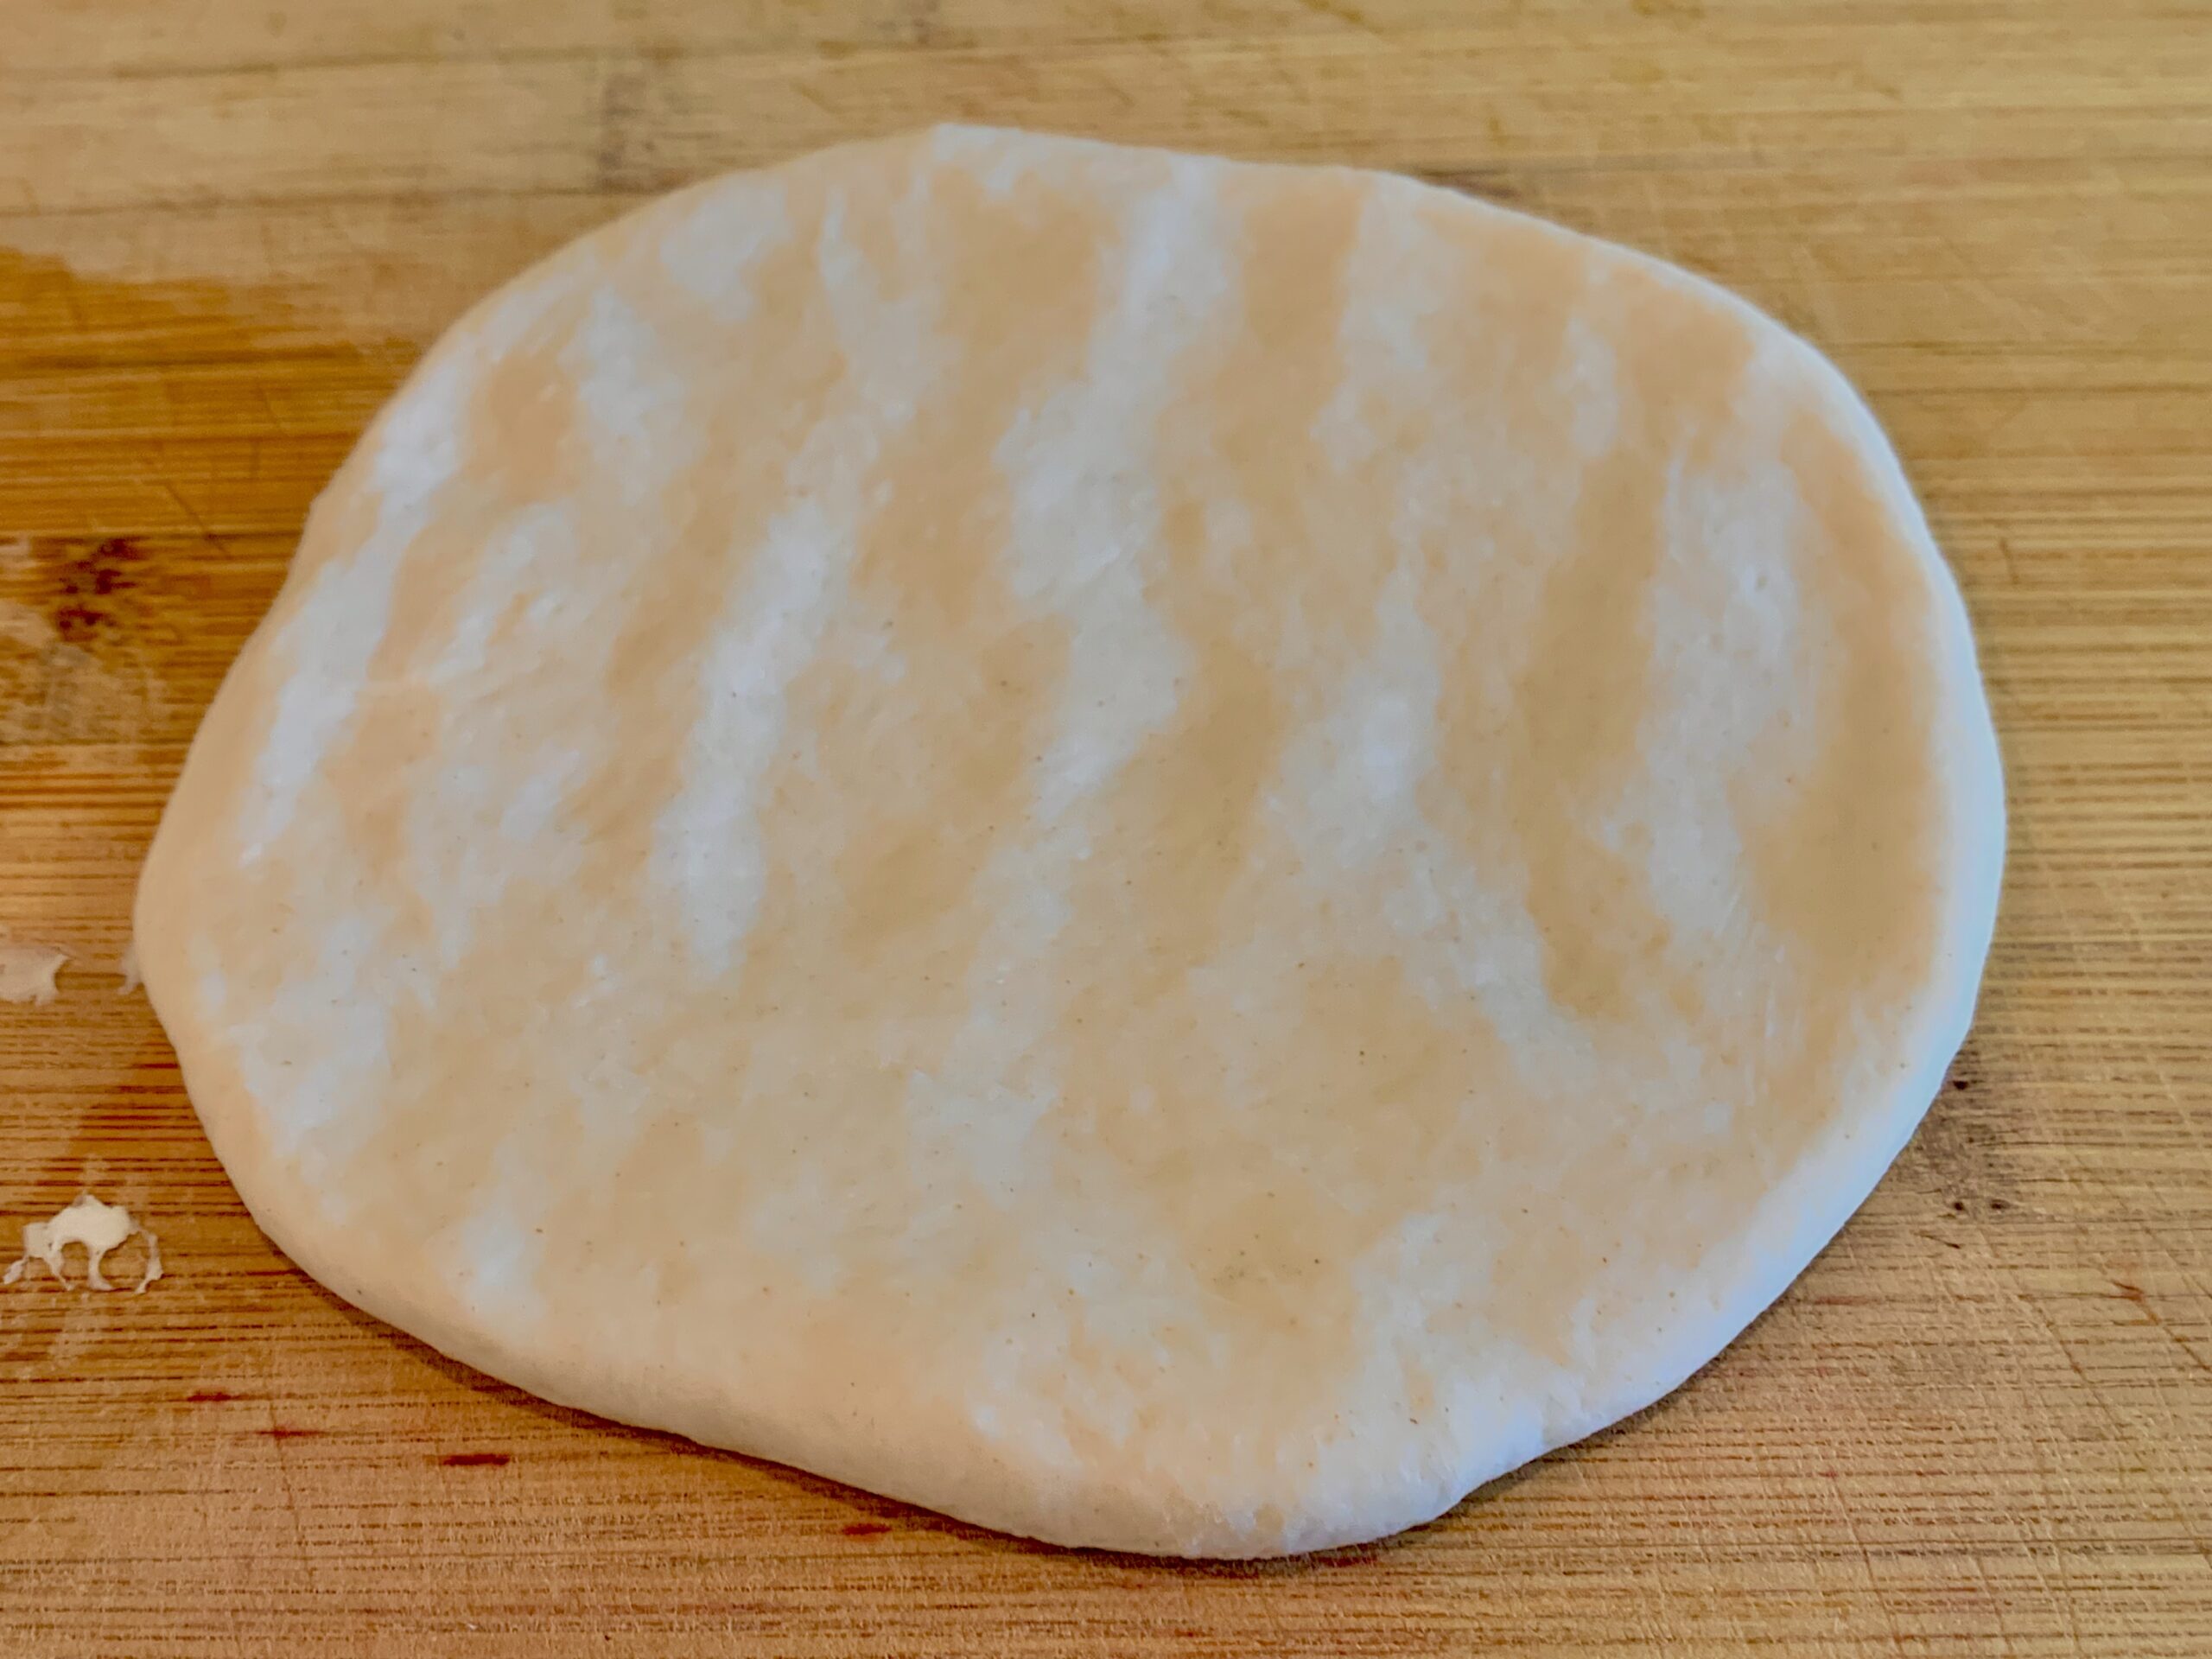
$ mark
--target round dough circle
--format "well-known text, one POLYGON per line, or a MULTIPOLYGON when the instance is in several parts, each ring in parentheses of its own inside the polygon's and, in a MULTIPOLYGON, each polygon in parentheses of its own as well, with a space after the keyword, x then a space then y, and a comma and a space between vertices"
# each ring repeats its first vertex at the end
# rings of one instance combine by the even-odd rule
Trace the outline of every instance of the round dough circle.
POLYGON ((1832 1236, 1915 1128, 1966 1029, 1993 919, 2003 834, 1999 762, 1962 605, 1886 444, 1846 382, 1810 348, 1732 296, 1654 260, 1405 180, 952 128, 708 182, 574 243, 476 308, 431 351, 316 504, 286 587, 209 710, 149 856, 137 911, 143 970, 215 1149, 270 1236, 334 1291, 466 1362, 555 1400, 798 1465, 1015 1533, 1153 1553, 1265 1555, 1368 1538, 1436 1516, 1479 1483, 1654 1401, 1717 1352, 1832 1236))

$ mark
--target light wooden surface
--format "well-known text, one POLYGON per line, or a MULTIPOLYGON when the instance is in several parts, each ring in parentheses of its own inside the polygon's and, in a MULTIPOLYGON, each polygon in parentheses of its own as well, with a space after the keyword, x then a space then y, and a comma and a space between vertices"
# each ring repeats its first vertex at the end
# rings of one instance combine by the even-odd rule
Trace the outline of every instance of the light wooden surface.
POLYGON ((171 1275, 143 1297, 66 1294, 43 1281, 0 1292, 0 1654, 1412 1655, 1483 1645, 1537 1654, 2212 1654, 2212 20, 2198 0, 1872 2, 1266 0, 10 0, 0 14, 0 924, 76 952, 55 1007, 0 1009, 0 1237, 88 1187, 140 1209, 161 1231, 171 1275), (468 1374, 321 1294, 259 1238, 204 1145, 151 1013, 113 979, 136 865, 201 705, 274 588, 312 493, 415 353, 471 296, 639 196, 711 171, 946 115, 1418 172, 1672 257, 1740 289, 1815 338, 1863 385, 1907 461, 1974 610, 2010 770, 2014 853, 1980 1026, 1927 1126, 1863 1213, 1773 1313, 1675 1399, 1389 1544, 1271 1567, 1181 1567, 1031 1548, 791 1473, 579 1419, 468 1374))

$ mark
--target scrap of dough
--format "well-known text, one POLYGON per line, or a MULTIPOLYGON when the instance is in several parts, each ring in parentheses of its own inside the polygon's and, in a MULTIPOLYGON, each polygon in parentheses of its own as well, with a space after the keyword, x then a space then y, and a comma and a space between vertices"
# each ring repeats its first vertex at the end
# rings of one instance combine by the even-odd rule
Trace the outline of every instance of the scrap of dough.
POLYGON ((91 1194, 81 1195, 48 1221, 26 1224, 22 1230, 22 1255, 0 1275, 0 1284, 11 1285, 19 1281, 31 1260, 41 1261, 65 1286, 68 1281, 65 1268, 65 1249, 71 1244, 83 1245, 87 1255, 86 1288, 104 1292, 117 1288, 103 1274, 104 1258, 137 1233, 143 1236, 146 1262, 133 1291, 142 1293, 163 1273, 156 1236, 138 1225, 127 1207, 108 1205, 91 1194))
POLYGON ((1863 1198, 1919 1120, 1967 1027, 1993 918, 2003 834, 1998 759, 1961 601, 1879 429, 1831 365, 1745 303, 1653 260, 1401 178, 1228 162, 1005 133, 949 129, 715 181, 654 203, 561 251, 474 309, 430 353, 317 503, 288 584, 208 712, 146 866, 135 920, 149 987, 217 1152, 269 1234, 334 1290, 470 1363, 562 1402, 768 1457, 1039 1538, 1171 1554, 1268 1555, 1368 1538, 1434 1516, 1483 1481, 1652 1402, 1710 1358, 1792 1280, 1863 1198))
POLYGON ((118 962, 118 969, 120 979, 118 995, 128 995, 139 988, 142 982, 135 940, 127 944, 118 962))
POLYGON ((0 1001, 42 1007, 51 1004, 58 995, 58 971, 71 959, 68 952, 56 946, 15 940, 0 929, 0 1001))

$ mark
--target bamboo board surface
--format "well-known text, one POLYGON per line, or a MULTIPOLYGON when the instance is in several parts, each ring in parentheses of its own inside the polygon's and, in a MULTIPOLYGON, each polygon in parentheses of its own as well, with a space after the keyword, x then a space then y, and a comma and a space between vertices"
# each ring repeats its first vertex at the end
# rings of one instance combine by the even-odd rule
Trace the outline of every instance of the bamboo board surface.
POLYGON ((170 1275, 143 1297, 67 1294, 43 1280, 0 1291, 0 1654, 34 1656, 1434 1654, 2212 1654, 2212 22, 2194 1, 1980 0, 11 0, 0 17, 0 925, 73 952, 52 1007, 0 1007, 0 1239, 88 1188, 138 1209, 161 1232, 170 1275), (1738 289, 1816 340, 1862 385, 1904 455, 1975 613, 2009 770, 2013 854, 1980 1025, 1927 1125, 1867 1207, 1774 1311, 1676 1397, 1395 1541, 1287 1564, 1194 1567, 1069 1554, 1007 1540, 809 1478, 582 1419, 474 1376, 321 1293, 257 1234, 204 1143, 146 1002, 117 994, 134 871, 201 707, 276 587, 311 496, 416 353, 468 301, 559 242, 651 194, 716 170, 950 116, 1266 156, 1397 167, 1670 257, 1738 289))

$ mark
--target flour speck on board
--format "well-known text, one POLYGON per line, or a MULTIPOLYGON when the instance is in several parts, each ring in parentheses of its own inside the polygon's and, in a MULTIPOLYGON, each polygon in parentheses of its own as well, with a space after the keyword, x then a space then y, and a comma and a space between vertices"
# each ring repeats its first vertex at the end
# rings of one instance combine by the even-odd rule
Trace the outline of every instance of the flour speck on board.
POLYGON ((0 1001, 42 1007, 53 1002, 58 994, 56 978, 60 969, 70 960, 69 953, 55 945, 15 940, 3 929, 0 929, 0 1001))
POLYGON ((16 1284, 33 1260, 41 1261, 66 1287, 65 1251, 72 1244, 82 1245, 87 1254, 85 1287, 99 1291, 118 1289, 103 1274, 104 1259, 136 1233, 144 1238, 145 1263, 133 1291, 142 1293, 163 1273, 156 1235, 138 1224, 127 1207, 109 1205, 89 1194, 81 1195, 48 1221, 29 1223, 23 1226, 22 1255, 0 1275, 0 1285, 16 1284))

